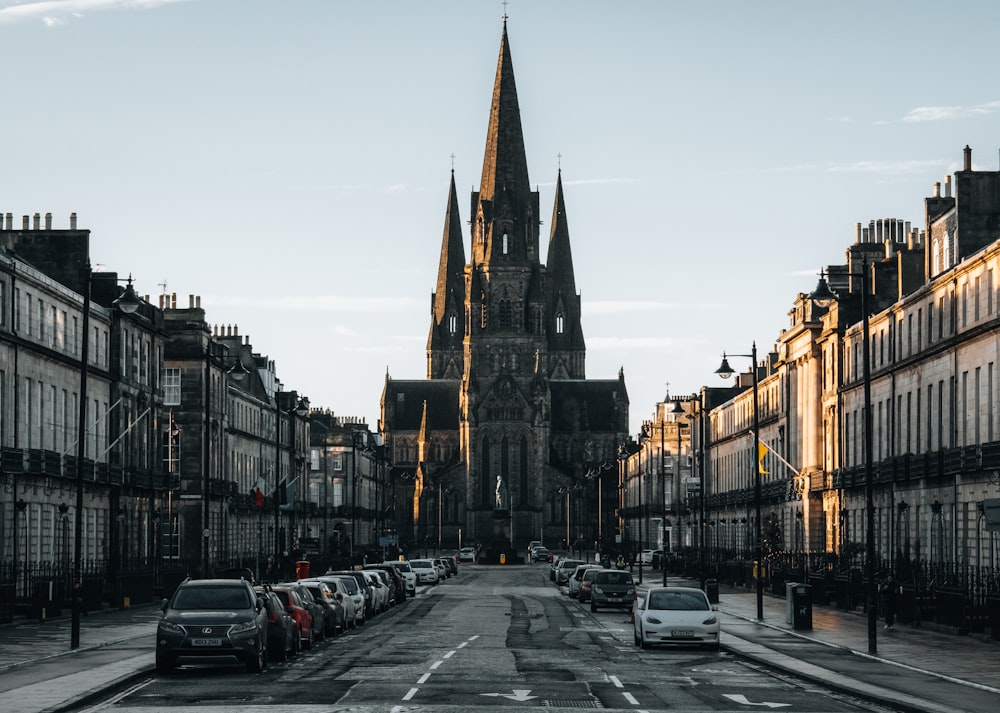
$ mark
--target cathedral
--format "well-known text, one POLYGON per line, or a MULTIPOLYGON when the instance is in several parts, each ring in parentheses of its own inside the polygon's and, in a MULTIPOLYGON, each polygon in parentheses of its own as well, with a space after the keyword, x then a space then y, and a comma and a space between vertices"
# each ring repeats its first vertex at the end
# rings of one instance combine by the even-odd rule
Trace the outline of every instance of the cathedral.
POLYGON ((619 527, 617 451, 628 435, 628 398, 622 370, 615 379, 586 379, 581 300, 576 288, 561 168, 557 176, 544 265, 540 245, 540 193, 531 187, 505 17, 492 96, 479 190, 471 192, 469 260, 466 256, 459 202, 452 168, 426 351, 426 379, 398 380, 387 373, 381 400, 380 430, 392 468, 391 497, 400 545, 417 549, 479 545, 494 553, 517 552, 536 539, 550 546, 588 548, 613 542, 619 527))

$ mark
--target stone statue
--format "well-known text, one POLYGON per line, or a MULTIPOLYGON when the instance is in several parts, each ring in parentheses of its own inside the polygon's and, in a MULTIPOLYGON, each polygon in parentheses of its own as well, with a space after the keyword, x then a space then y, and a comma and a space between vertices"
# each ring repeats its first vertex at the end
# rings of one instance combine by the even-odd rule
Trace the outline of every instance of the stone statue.
POLYGON ((502 477, 502 476, 497 475, 496 492, 496 509, 503 509, 506 507, 507 495, 507 490, 506 485, 502 477))

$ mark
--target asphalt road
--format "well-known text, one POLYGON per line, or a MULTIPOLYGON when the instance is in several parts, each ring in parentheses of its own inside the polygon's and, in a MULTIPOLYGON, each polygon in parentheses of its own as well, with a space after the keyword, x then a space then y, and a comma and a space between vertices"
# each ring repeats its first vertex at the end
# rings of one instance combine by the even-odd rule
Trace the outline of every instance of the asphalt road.
POLYGON ((592 613, 549 583, 545 565, 519 567, 464 566, 460 575, 427 590, 356 630, 320 644, 285 663, 271 663, 263 674, 253 675, 238 666, 183 666, 170 676, 151 676, 113 697, 82 710, 112 710, 116 713, 264 711, 382 711, 517 710, 525 707, 692 711, 779 710, 798 711, 873 711, 873 705, 819 689, 816 685, 777 675, 730 654, 692 649, 636 649, 627 612, 603 611, 592 613))

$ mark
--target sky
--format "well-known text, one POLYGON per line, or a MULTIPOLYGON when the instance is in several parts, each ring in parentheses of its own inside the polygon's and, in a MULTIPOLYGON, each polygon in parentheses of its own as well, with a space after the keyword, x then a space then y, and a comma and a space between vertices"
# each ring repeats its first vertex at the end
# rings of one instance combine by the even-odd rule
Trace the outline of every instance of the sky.
MULTIPOLYGON (((93 267, 133 276, 139 294, 177 293, 179 307, 198 294, 211 324, 234 326, 274 362, 283 387, 307 395, 314 406, 376 425, 385 375, 407 380, 426 377, 425 349, 452 168, 464 224, 479 180, 504 11, 515 72, 530 178, 541 193, 544 256, 557 172, 561 171, 591 379, 613 379, 624 369, 634 433, 662 399, 725 384, 714 374, 723 353, 749 355, 753 341, 764 354, 787 326, 796 295, 813 289, 823 266, 842 263, 858 222, 895 217, 923 228, 923 199, 961 165, 964 146, 972 147, 974 169, 998 171, 1000 92, 995 85, 1000 13, 994 0, 683 1, 497 0, 0 0, 0 213, 53 213, 54 228, 68 228, 70 212, 90 232, 93 267)), ((732 366, 745 371, 750 359, 733 357, 732 366)))

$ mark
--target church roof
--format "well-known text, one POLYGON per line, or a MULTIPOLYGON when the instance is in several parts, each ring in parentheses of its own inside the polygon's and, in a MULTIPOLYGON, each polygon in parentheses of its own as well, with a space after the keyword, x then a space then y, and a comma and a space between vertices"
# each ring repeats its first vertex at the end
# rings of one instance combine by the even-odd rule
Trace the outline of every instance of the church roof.
POLYGON ((458 428, 459 418, 459 395, 460 381, 456 379, 410 380, 401 380, 391 379, 386 382, 384 396, 387 418, 391 406, 391 423, 385 424, 395 431, 419 431, 422 425, 430 431, 454 431, 458 428), (424 405, 426 401, 426 422, 424 422, 424 405))
POLYGON ((552 401, 552 432, 575 433, 585 431, 604 431, 615 432, 621 429, 621 413, 618 406, 623 402, 627 407, 628 399, 622 381, 616 380, 553 380, 549 382, 552 401))

